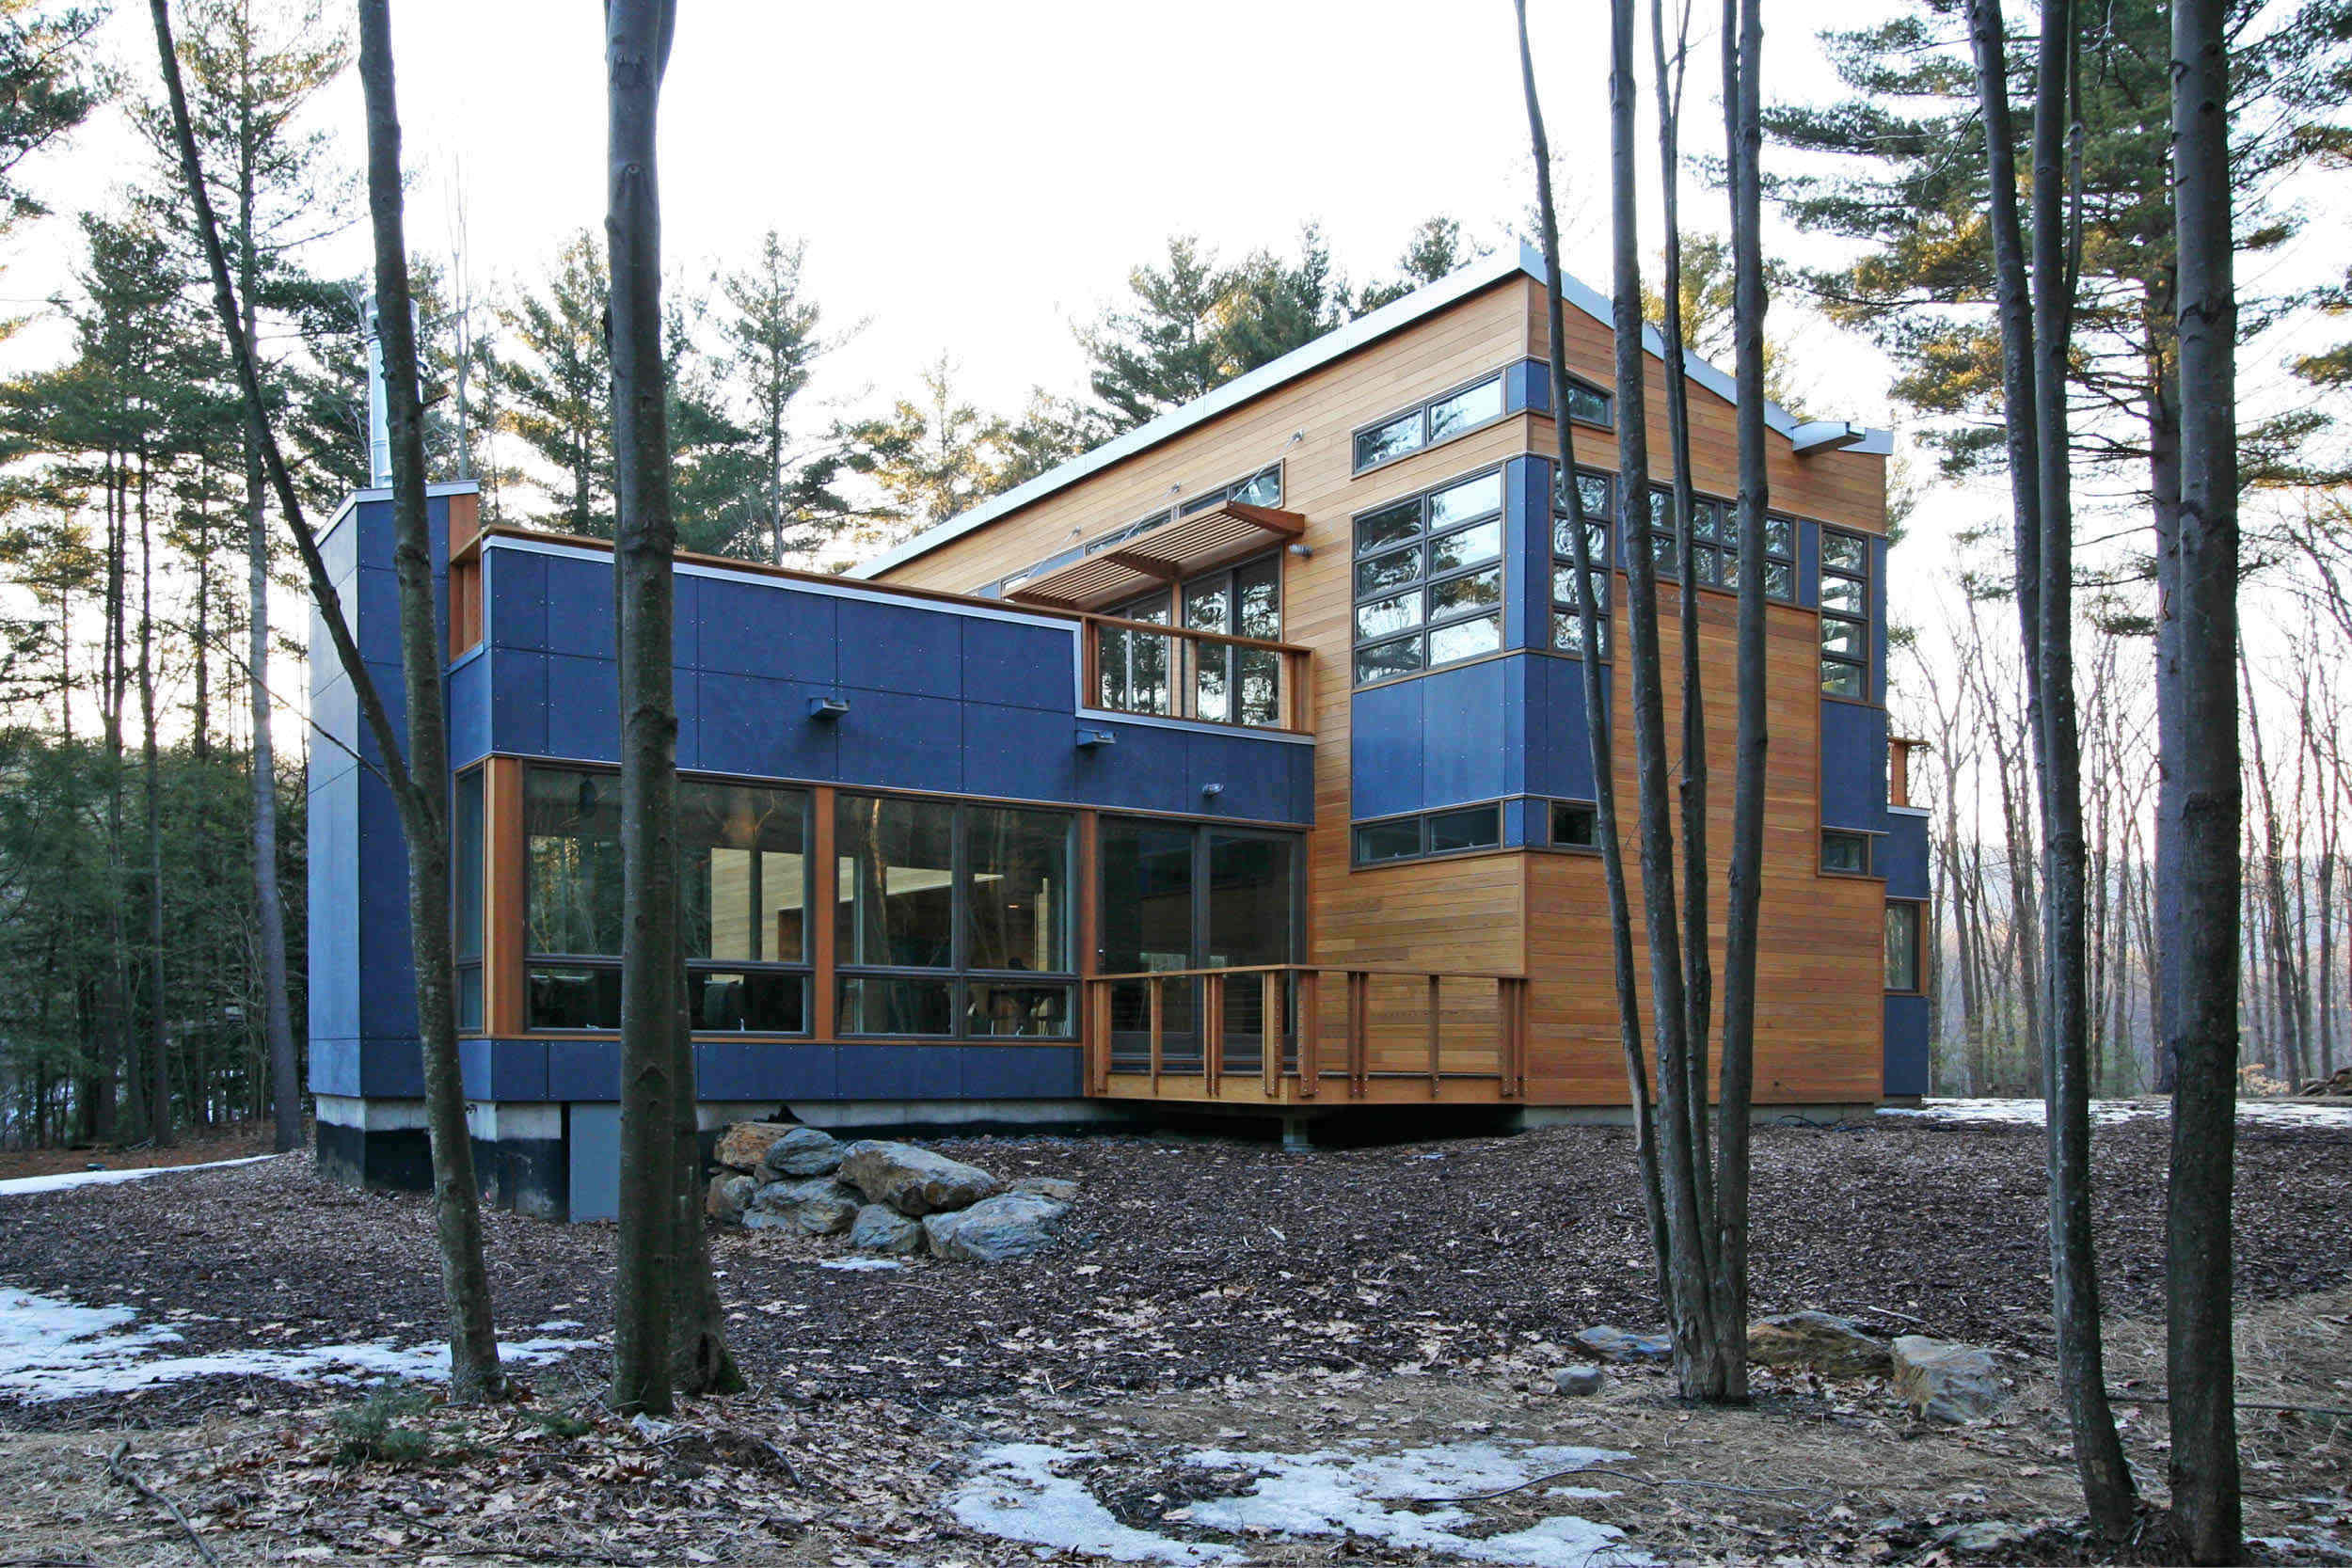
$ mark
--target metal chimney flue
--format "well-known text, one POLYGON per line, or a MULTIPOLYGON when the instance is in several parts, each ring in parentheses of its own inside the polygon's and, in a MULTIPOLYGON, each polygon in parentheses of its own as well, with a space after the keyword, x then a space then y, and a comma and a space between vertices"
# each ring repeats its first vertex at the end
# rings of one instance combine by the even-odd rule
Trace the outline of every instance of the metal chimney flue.
POLYGON ((390 438, 383 356, 375 297, 371 294, 362 300, 363 326, 365 340, 368 419, 368 458, 369 486, 377 489, 390 485, 390 438))

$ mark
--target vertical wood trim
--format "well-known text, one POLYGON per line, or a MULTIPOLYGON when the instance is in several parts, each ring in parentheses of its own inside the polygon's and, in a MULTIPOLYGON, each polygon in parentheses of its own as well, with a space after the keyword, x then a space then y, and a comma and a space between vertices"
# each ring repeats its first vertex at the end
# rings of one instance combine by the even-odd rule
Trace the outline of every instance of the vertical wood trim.
POLYGON ((1279 970, 1269 970, 1261 976, 1261 999, 1262 1078, 1265 1097, 1270 1100, 1278 1098, 1282 1071, 1286 1032, 1283 1028, 1281 974, 1279 970))
MULTIPOLYGON (((1093 983, 1100 971, 1099 813, 1083 809, 1077 816, 1075 880, 1077 895, 1073 940, 1076 944, 1075 966, 1080 978, 1080 993, 1087 1003, 1080 1015, 1082 1056, 1089 1093, 1102 1093, 1107 1088, 1110 1051, 1107 990, 1093 983)), ((1082 632, 1092 647, 1092 627, 1082 632)))
POLYGON ((1321 1075, 1320 1053, 1320 974, 1311 969, 1297 972, 1295 996, 1298 1022, 1298 1094, 1303 1099, 1314 1098, 1321 1075))
POLYGON ((1216 973, 1201 977, 1200 1031, 1205 1092, 1210 1099, 1216 1098, 1220 1088, 1224 1063, 1226 977, 1216 973))
POLYGON ((812 790, 811 857, 809 927, 812 967, 812 1038, 828 1041, 837 1038, 838 988, 836 978, 837 861, 835 854, 835 790, 820 784, 812 790))
POLYGON ((1157 974, 1148 982, 1149 995, 1149 1067, 1152 1088, 1154 1095, 1159 1092, 1164 1062, 1164 1020, 1165 1016, 1164 981, 1157 974))
POLYGON ((1441 984, 1439 975, 1432 974, 1427 976, 1426 1034, 1427 1072, 1430 1095, 1433 1100, 1438 1097, 1440 1081, 1440 990, 1441 984))
POLYGON ((483 966, 485 1032, 495 1037, 512 1037, 525 1028, 525 962, 527 868, 523 825, 523 763, 516 758, 493 756, 485 763, 484 863, 486 879, 483 966))

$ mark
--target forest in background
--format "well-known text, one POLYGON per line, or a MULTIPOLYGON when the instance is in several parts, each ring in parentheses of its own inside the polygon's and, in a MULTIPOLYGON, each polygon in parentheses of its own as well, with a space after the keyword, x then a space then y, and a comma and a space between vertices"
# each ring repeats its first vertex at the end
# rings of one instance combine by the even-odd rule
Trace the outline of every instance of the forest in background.
MULTIPOLYGON (((76 288, 53 303, 73 333, 66 357, 0 384, 0 1142, 150 1137, 269 1110, 273 1059, 298 1058, 303 937, 301 624, 272 625, 293 581, 260 487, 155 105, 91 45, 97 9, 0 0, 0 198, 17 231, 73 236, 76 288), (89 211, 51 211, 38 156, 117 110, 143 130, 151 160, 89 211)), ((1852 100, 1768 112, 1768 193, 1799 229, 1840 243, 1847 265, 1781 272, 1783 294, 1875 340, 1895 363, 1910 460, 1898 504, 1936 485, 1981 488, 1989 528, 1941 573, 1898 554, 1896 729, 1931 743, 1912 774, 1935 838, 1931 962, 1938 1093, 2037 1093, 2034 817, 2017 647, 2001 585, 1999 397, 1978 168, 1943 155, 1972 113, 1964 40, 1944 8, 1923 5, 1875 29, 1826 35, 1852 100)), ((677 512, 685 548, 834 569, 1206 391, 1473 258, 1483 248, 1456 220, 1430 218, 1375 282, 1352 285, 1311 225, 1288 254, 1257 249, 1230 263, 1181 234, 1079 335, 1091 369, 1086 388, 990 411, 961 396, 946 351, 879 416, 850 417, 856 389, 824 386, 825 354, 850 334, 802 284, 803 242, 775 233, 705 286, 669 289, 667 349, 677 512)), ((2108 10, 2090 41, 2076 465, 2106 490, 2086 511, 2084 701, 2098 1086, 2109 1094, 2154 1088, 2150 817, 2154 788, 2149 520, 2168 441, 2169 209, 2141 101, 2162 91, 2161 10, 2142 0, 2108 10)), ((2269 607, 2247 653, 2246 1062, 2288 1084, 2345 1061, 2344 650, 2352 644, 2352 518, 2338 414, 2352 372, 2341 322, 2352 283, 2248 296, 2246 357, 2276 367, 2297 392, 2248 419, 2249 603, 2269 607)), ((294 0, 202 0, 186 8, 182 52, 215 200, 283 408, 298 484, 324 514, 366 477, 362 279, 316 271, 325 243, 365 217, 351 150, 316 120, 315 101, 353 62, 340 12, 294 0)), ((526 278, 485 285, 462 252, 415 262, 433 471, 480 479, 491 520, 608 534, 612 502, 602 243, 583 228, 526 278)), ((2243 9, 2242 251, 2258 259, 2286 249, 2344 169, 2345 4, 2243 9)), ((1727 260, 1706 235, 1690 237, 1681 289, 1685 339, 1710 357, 1727 349, 1727 260)))

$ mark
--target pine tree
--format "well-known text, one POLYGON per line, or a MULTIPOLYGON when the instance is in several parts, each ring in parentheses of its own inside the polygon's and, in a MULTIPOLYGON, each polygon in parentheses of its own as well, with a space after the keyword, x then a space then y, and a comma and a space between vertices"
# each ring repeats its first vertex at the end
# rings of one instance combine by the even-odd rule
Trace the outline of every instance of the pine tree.
POLYGON ((848 457, 837 434, 813 435, 797 430, 796 410, 818 360, 838 344, 821 335, 822 309, 807 294, 803 277, 804 243, 785 241, 772 229, 765 235, 751 265, 722 275, 718 288, 729 312, 720 325, 728 388, 742 408, 753 459, 751 503, 755 535, 764 531, 765 558, 775 563, 814 557, 851 516, 852 507, 834 488, 848 457))
POLYGON ((1114 433, 1132 428, 1209 391, 1232 377, 1219 318, 1232 281, 1193 235, 1175 235, 1168 240, 1165 266, 1138 265, 1128 277, 1134 302, 1126 309, 1110 310, 1078 336, 1094 365, 1089 376, 1090 389, 1104 406, 1114 433))
POLYGON ((1357 300, 1354 314, 1363 314, 1449 276, 1489 253, 1489 246, 1467 237, 1458 220, 1439 214, 1418 224, 1397 261, 1394 277, 1366 286, 1357 300))
POLYGON ((610 538, 613 529, 611 431, 611 364, 602 322, 610 283, 603 245, 584 229, 565 242, 538 292, 529 293, 499 314, 506 338, 493 373, 503 404, 503 424, 555 477, 545 486, 555 505, 533 520, 564 532, 610 538))
POLYGON ((1267 250, 1253 251, 1228 276, 1226 293, 1216 311, 1222 376, 1229 379, 1297 349, 1343 324, 1349 313, 1350 295, 1344 279, 1334 270, 1327 245, 1316 224, 1302 227, 1297 261, 1287 261, 1267 250))
POLYGON ((0 230, 47 210, 17 177, 20 166, 81 125, 100 101, 102 90, 87 55, 87 40, 108 15, 104 7, 53 7, 37 0, 0 0, 0 230))

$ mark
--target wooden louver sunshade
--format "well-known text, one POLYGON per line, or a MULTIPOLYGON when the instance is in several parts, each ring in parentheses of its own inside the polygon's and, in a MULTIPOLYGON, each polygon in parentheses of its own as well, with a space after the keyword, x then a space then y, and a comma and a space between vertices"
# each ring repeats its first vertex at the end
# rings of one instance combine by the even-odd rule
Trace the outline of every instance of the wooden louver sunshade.
POLYGON ((1215 508, 1156 525, 1113 546, 1047 571, 1007 592, 1007 598, 1057 610, 1092 610, 1162 588, 1185 578, 1299 537, 1307 521, 1301 514, 1239 502, 1227 502, 1215 508))

